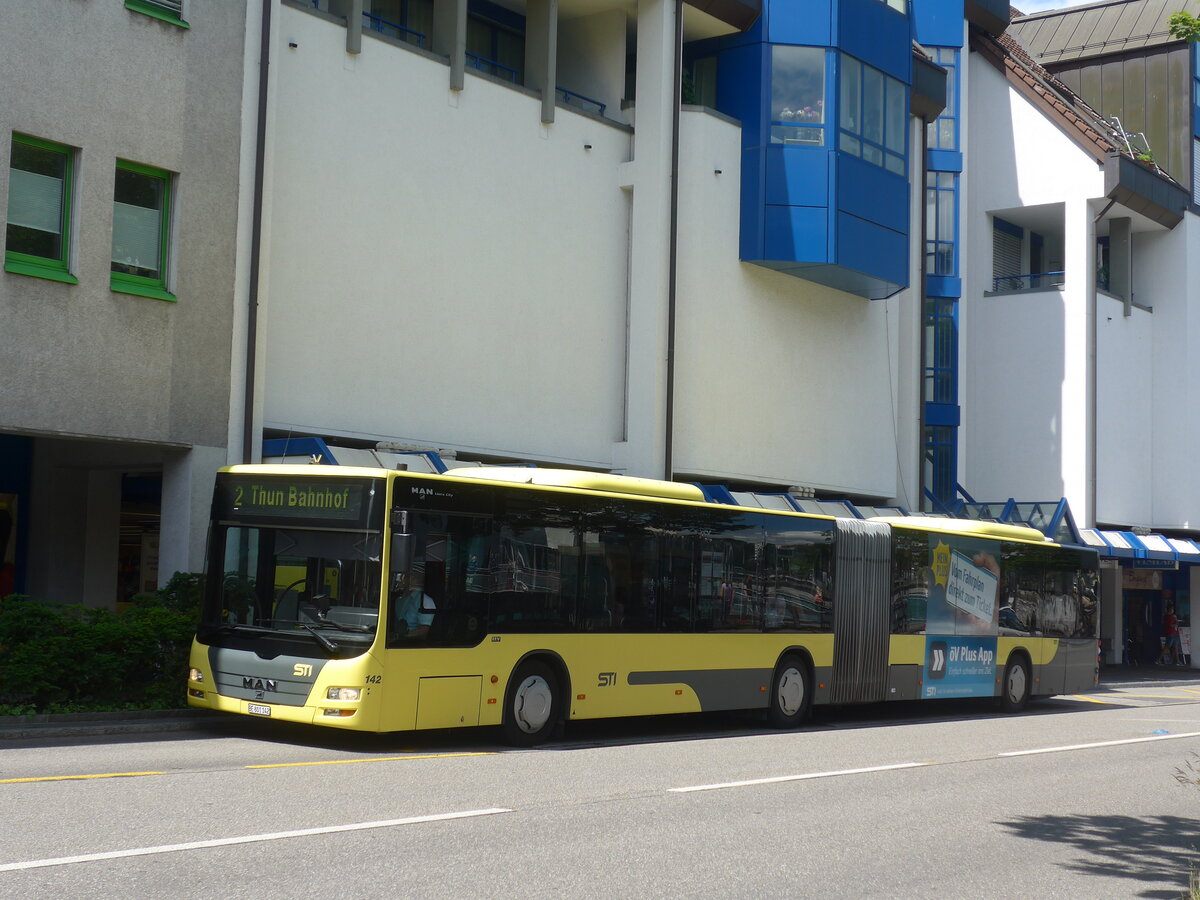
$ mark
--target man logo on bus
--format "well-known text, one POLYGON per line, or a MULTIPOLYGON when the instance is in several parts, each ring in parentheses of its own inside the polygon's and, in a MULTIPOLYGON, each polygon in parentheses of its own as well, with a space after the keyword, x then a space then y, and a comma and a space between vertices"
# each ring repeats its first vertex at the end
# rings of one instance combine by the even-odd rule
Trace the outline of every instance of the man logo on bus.
POLYGON ((260 692, 271 691, 277 691, 277 682, 273 679, 256 679, 252 677, 243 677, 243 688, 260 692))

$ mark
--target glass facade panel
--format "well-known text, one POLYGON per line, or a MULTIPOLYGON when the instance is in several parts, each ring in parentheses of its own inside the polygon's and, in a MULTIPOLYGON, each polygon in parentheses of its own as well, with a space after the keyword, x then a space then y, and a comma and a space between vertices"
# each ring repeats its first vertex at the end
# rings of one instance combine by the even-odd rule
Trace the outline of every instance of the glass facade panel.
POLYGON ((852 133, 860 133, 862 128, 862 116, 861 112, 862 94, 862 64, 850 57, 841 55, 840 88, 839 93, 840 113, 839 120, 842 130, 852 133))
POLYGON ((826 51, 822 48, 775 45, 772 50, 771 116, 771 143, 819 145, 824 143, 825 106, 824 100, 826 51))
POLYGON ((901 82, 842 53, 840 57, 839 116, 839 149, 859 156, 865 160, 900 175, 907 174, 906 152, 908 108, 907 87, 901 82))

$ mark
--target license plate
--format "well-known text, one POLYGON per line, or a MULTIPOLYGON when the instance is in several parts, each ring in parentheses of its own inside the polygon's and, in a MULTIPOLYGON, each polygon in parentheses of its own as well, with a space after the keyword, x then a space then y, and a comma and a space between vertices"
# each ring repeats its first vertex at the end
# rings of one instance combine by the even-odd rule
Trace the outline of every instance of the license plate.
POLYGON ((254 704, 248 704, 247 711, 250 714, 265 716, 271 716, 271 707, 266 705, 254 704))

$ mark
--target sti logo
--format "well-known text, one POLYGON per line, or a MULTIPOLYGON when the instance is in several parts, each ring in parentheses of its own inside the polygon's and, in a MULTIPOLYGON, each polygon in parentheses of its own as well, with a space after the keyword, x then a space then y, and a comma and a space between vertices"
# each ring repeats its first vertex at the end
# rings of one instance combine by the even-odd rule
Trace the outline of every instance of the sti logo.
POLYGON ((927 668, 927 677, 931 679, 941 679, 946 677, 947 670, 948 650, 946 641, 933 641, 929 647, 929 656, 927 668))

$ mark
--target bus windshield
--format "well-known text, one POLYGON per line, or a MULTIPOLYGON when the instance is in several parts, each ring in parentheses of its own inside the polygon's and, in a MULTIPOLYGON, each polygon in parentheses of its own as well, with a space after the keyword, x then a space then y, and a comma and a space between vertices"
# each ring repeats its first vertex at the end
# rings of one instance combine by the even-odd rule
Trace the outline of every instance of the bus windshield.
POLYGON ((377 627, 380 600, 381 542, 380 534, 313 529, 232 525, 214 531, 214 555, 210 572, 223 574, 210 585, 202 626, 244 634, 283 633, 312 640, 334 654, 348 643, 361 650, 372 641, 377 627))

